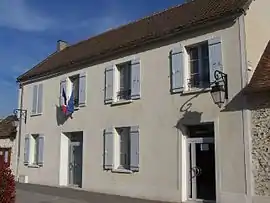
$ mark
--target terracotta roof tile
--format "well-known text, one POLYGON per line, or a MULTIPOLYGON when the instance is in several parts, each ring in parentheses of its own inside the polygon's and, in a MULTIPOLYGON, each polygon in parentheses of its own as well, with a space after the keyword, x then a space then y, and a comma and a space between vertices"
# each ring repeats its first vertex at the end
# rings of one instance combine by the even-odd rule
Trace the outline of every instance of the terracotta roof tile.
POLYGON ((250 82, 245 89, 245 91, 250 92, 256 92, 270 90, 270 41, 269 41, 261 58, 250 81, 250 82))
POLYGON ((168 9, 164 11, 109 31, 88 39, 66 48, 60 52, 56 52, 27 72, 17 78, 18 81, 25 81, 29 79, 38 78, 44 75, 70 70, 77 65, 77 63, 87 60, 93 63, 95 61, 103 59, 111 54, 135 47, 151 40, 158 39, 169 35, 170 34, 178 34, 188 29, 197 25, 202 25, 213 20, 222 19, 226 17, 239 15, 250 4, 251 0, 196 0, 168 9))

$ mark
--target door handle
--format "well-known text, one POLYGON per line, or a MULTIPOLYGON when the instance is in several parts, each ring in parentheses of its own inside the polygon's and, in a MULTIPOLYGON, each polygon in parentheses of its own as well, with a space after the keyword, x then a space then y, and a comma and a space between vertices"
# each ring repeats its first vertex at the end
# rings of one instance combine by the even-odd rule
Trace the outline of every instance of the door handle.
POLYGON ((197 167, 194 167, 190 170, 193 171, 194 175, 191 177, 194 178, 200 176, 202 173, 202 169, 200 167, 196 166, 197 167))

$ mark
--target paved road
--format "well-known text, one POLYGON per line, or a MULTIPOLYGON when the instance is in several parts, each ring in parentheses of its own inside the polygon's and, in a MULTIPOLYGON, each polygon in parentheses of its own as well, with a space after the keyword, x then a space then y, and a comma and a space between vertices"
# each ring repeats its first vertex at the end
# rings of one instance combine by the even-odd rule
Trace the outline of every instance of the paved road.
POLYGON ((44 186, 29 184, 23 184, 19 183, 15 186, 17 187, 16 194, 16 203, 163 203, 161 202, 144 200, 131 198, 112 195, 102 194, 73 189, 67 188, 59 188, 44 186))

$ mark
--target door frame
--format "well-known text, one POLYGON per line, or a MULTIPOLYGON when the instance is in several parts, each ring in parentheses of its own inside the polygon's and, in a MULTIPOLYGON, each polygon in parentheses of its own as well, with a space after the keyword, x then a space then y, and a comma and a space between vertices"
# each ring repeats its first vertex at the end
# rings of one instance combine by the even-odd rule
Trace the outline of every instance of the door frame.
MULTIPOLYGON (((216 200, 206 200, 202 199, 192 198, 189 197, 190 193, 195 194, 197 193, 196 186, 196 178, 195 176, 192 180, 195 184, 191 184, 193 185, 191 189, 190 186, 190 157, 188 156, 191 156, 192 165, 196 165, 196 156, 193 155, 196 153, 196 144, 214 144, 214 149, 216 149, 215 142, 215 138, 213 137, 206 137, 192 138, 188 137, 190 138, 186 138, 186 178, 187 176, 186 186, 187 190, 186 191, 187 199, 190 203, 191 201, 196 202, 206 202, 213 203, 217 201, 217 187, 215 189, 216 196, 216 200), (189 153, 189 144, 191 148, 190 151, 189 153)), ((216 163, 215 164, 215 181, 217 186, 217 184, 216 173, 217 169, 216 167, 216 163)), ((215 156, 216 157, 216 150, 214 150, 215 156)), ((216 162, 216 158, 215 158, 215 162, 216 162)))

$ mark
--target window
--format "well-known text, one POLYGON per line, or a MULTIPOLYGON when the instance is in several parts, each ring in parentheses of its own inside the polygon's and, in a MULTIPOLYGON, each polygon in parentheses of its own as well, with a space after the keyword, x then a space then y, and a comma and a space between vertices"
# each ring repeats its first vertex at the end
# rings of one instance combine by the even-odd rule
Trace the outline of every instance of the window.
POLYGON ((188 47, 187 50, 189 57, 189 82, 188 86, 191 88, 204 88, 209 87, 210 83, 209 72, 209 58, 208 43, 203 43, 196 46, 188 47))
POLYGON ((71 88, 73 92, 74 102, 74 106, 77 107, 79 106, 79 83, 80 77, 79 75, 76 75, 72 76, 69 78, 71 83, 72 88, 71 88))
POLYGON ((141 98, 141 64, 140 59, 136 59, 128 61, 123 63, 111 65, 105 68, 105 74, 104 103, 107 104, 114 104, 112 103, 123 104, 130 103, 131 101, 136 100, 141 98))
POLYGON ((42 110, 43 102, 43 84, 38 84, 40 85, 35 85, 33 86, 32 105, 32 115, 34 115, 41 114, 43 109, 42 110))
POLYGON ((117 168, 124 169, 130 169, 130 134, 130 127, 126 127, 122 128, 117 128, 116 130, 118 134, 119 138, 120 145, 119 146, 119 153, 118 153, 120 156, 119 167, 117 168))
POLYGON ((26 165, 30 165, 39 166, 43 165, 44 141, 44 136, 40 134, 30 134, 32 135, 27 135, 25 136, 24 151, 24 164, 26 165))
POLYGON ((104 131, 104 169, 109 170, 125 172, 139 172, 139 126, 127 126, 127 127, 123 127, 109 128, 104 131))
POLYGON ((33 147, 32 151, 33 149, 33 155, 32 153, 33 159, 32 164, 37 165, 38 165, 39 149, 39 135, 32 135, 33 143, 33 147))
POLYGON ((118 75, 119 77, 117 91, 117 100, 127 100, 131 99, 131 62, 127 62, 122 64, 117 65, 118 75))

